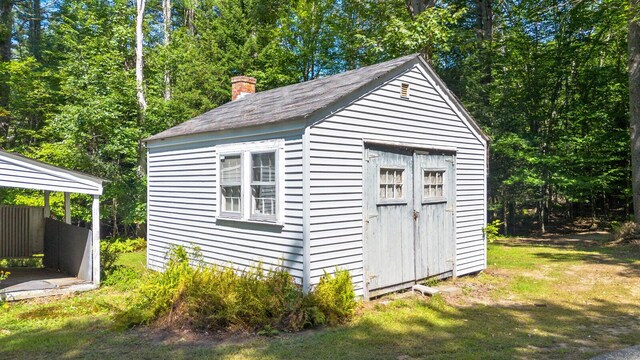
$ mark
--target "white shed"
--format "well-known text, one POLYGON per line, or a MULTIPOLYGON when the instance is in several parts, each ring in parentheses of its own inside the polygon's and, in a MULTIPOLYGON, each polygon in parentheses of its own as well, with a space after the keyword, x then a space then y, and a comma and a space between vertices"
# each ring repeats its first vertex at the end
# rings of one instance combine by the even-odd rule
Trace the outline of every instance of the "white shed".
POLYGON ((254 93, 256 79, 241 77, 233 78, 233 101, 147 139, 148 157, 148 267, 162 270, 169 249, 174 245, 198 246, 206 262, 241 268, 261 262, 268 265, 284 265, 306 290, 317 283, 324 272, 342 268, 350 270, 357 293, 367 298, 410 286, 426 278, 455 276, 482 271, 486 266, 486 242, 482 229, 486 222, 487 160, 488 138, 420 55, 412 55, 324 78, 262 92, 254 93))
POLYGON ((28 258, 35 256, 42 256, 43 268, 11 268, 9 278, 0 284, 0 300, 17 300, 40 296, 56 295, 93 289, 100 285, 100 232, 99 197, 102 193, 104 180, 82 173, 58 167, 13 153, 0 151, 0 187, 38 190, 43 191, 43 206, 22 206, 0 205, 0 259, 28 258), (70 193, 88 194, 92 196, 92 228, 88 229, 71 225, 70 193), (64 192, 64 221, 53 220, 50 215, 49 198, 51 192, 64 192))

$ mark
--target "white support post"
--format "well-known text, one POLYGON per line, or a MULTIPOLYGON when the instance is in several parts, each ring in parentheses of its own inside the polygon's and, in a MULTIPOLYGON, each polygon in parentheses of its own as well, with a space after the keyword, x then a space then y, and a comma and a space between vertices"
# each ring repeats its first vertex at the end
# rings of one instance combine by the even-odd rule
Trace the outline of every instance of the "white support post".
POLYGON ((70 193, 66 192, 64 192, 64 209, 65 213, 64 218, 65 223, 70 224, 71 224, 71 217, 70 198, 70 193))
POLYGON ((44 192, 44 217, 46 218, 50 218, 50 191, 46 190, 44 192))
POLYGON ((93 237, 92 241, 93 257, 93 281, 95 285, 100 285, 100 226, 99 195, 93 195, 92 210, 92 233, 93 237))

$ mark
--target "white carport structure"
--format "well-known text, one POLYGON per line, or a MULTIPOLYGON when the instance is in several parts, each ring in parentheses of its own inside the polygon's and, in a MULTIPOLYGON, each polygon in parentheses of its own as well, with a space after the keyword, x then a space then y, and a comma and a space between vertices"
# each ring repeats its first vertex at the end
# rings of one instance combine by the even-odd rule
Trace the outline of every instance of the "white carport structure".
POLYGON ((14 300, 94 289, 100 284, 100 230, 99 197, 103 191, 103 180, 96 177, 54 166, 13 153, 0 151, 0 187, 30 189, 43 191, 44 207, 0 206, 0 258, 24 258, 39 254, 44 254, 43 262, 46 269, 11 269, 11 276, 0 284, 0 296, 6 300, 14 300), (93 196, 91 230, 71 225, 70 193, 87 194, 93 196), (64 222, 50 219, 50 211, 49 198, 50 192, 64 192, 64 222))

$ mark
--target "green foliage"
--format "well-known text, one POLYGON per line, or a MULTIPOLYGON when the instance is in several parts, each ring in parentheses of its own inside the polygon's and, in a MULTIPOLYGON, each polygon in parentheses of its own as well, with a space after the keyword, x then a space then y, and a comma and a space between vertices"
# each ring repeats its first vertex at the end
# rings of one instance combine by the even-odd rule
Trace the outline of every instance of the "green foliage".
MULTIPOLYGON (((0 61, 0 147, 58 165, 83 171, 111 180, 102 197, 101 216, 112 236, 127 235, 143 226, 147 214, 142 139, 230 101, 230 76, 244 74, 257 77, 259 91, 325 76, 419 51, 423 53, 491 137, 489 197, 491 216, 506 220, 505 233, 517 225, 545 224, 550 218, 605 215, 626 212, 631 198, 629 165, 627 47, 628 4, 625 0, 589 1, 562 3, 551 1, 482 2, 465 0, 443 0, 419 13, 410 14, 404 1, 259 0, 251 1, 213 0, 173 2, 170 44, 163 44, 160 4, 150 4, 144 17, 144 88, 149 106, 144 114, 137 109, 134 64, 134 3, 129 1, 63 0, 44 8, 40 52, 33 53, 27 31, 14 31, 10 61, 0 61), (165 78, 169 79, 170 96, 165 98, 165 78)), ((2 203, 41 204, 41 193, 2 189, 2 203)), ((90 222, 90 197, 72 195, 73 222, 90 222)), ((0 24, 0 28, 20 29, 31 20, 22 18, 31 11, 17 11, 13 24, 0 24)), ((52 194, 52 215, 62 218, 62 195, 52 194)))
POLYGON ((336 269, 336 273, 332 275, 326 272, 312 293, 314 300, 321 312, 325 317, 327 324, 334 325, 350 320, 354 315, 357 304, 351 276, 347 270, 340 270, 336 269))
POLYGON ((112 273, 116 270, 117 266, 116 264, 122 252, 121 248, 110 242, 102 241, 100 245, 100 254, 101 276, 103 278, 106 280, 110 275, 112 273))
POLYGON ((4 271, 0 271, 0 284, 3 281, 7 279, 10 274, 10 272, 4 271))
POLYGON ((499 234, 500 228, 503 224, 503 222, 499 220, 494 220, 490 222, 482 229, 485 234, 489 243, 493 243, 495 240, 499 239, 500 235, 499 234))
POLYGON ((0 268, 43 268, 43 256, 34 256, 34 257, 24 258, 14 258, 0 259, 0 268))
POLYGON ((106 245, 107 244, 113 249, 119 253, 127 253, 144 250, 146 249, 147 243, 145 238, 109 238, 102 240, 102 243, 106 245))
POLYGON ((146 240, 143 238, 130 239, 112 238, 101 241, 101 269, 102 283, 107 286, 118 284, 125 287, 141 276, 130 267, 117 264, 122 254, 146 249, 146 240))
POLYGON ((326 274, 313 292, 305 296, 290 274, 282 267, 266 270, 260 265, 242 272, 227 268, 205 266, 201 261, 197 250, 191 255, 181 246, 172 249, 164 272, 151 274, 143 280, 132 308, 119 315, 118 322, 124 326, 132 326, 159 321, 171 326, 188 327, 199 330, 251 330, 267 336, 274 335, 278 330, 295 331, 327 323, 334 324, 346 321, 352 317, 357 305, 350 276, 347 271, 337 271, 335 276, 326 274))

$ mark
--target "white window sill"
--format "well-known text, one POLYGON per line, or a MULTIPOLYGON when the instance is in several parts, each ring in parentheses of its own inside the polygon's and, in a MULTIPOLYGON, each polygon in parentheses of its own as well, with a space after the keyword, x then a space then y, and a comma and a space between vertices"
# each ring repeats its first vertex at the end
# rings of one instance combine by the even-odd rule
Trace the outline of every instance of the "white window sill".
POLYGON ((216 220, 217 221, 219 220, 225 222, 243 223, 256 224, 284 227, 284 223, 279 221, 274 220, 252 219, 243 219, 239 217, 218 216, 216 220))

